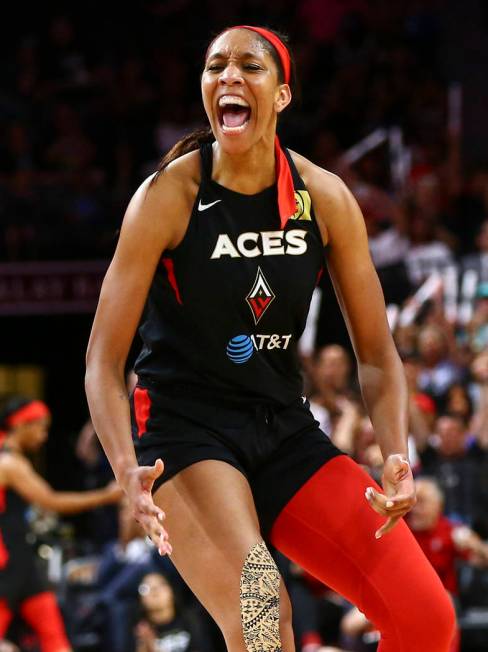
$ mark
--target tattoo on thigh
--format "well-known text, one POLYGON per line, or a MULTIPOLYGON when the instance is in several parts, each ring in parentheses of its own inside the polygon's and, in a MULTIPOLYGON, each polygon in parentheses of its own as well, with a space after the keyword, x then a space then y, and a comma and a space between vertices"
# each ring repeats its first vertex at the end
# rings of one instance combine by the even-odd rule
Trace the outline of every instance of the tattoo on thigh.
POLYGON ((250 551, 244 563, 241 576, 240 589, 241 617, 245 644, 248 652, 281 652, 281 647, 279 625, 279 611, 280 577, 277 567, 264 542, 255 545, 250 551))

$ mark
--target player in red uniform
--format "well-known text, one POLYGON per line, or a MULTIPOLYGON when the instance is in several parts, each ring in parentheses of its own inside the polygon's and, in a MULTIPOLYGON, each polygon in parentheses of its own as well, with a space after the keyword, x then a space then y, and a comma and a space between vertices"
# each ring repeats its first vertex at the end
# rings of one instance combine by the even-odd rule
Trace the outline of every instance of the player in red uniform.
POLYGON ((26 455, 38 449, 47 438, 50 421, 50 412, 45 403, 20 397, 9 399, 0 412, 0 430, 2 434, 2 442, 0 446, 0 641, 4 637, 15 613, 19 613, 37 634, 42 652, 67 652, 71 650, 56 600, 35 560, 35 553, 28 541, 28 528, 26 520, 26 511, 29 504, 35 504, 45 509, 65 513, 75 513, 117 501, 120 497, 120 491, 114 483, 103 489, 86 492, 55 492, 34 469, 26 455))

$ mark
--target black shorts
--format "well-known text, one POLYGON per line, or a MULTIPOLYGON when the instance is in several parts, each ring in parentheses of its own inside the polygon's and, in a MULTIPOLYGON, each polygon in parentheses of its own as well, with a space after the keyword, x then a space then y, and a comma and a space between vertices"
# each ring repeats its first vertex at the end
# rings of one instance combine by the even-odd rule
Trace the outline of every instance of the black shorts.
POLYGON ((6 564, 0 571, 0 599, 4 599, 7 603, 12 611, 16 611, 22 602, 29 598, 50 590, 49 584, 34 550, 29 544, 22 542, 9 550, 9 558, 6 564))
POLYGON ((161 392, 155 385, 139 382, 131 397, 132 432, 137 458, 140 465, 152 465, 159 457, 164 461, 165 471, 155 482, 153 492, 163 483, 185 468, 196 462, 209 459, 226 461, 243 473, 248 481, 252 491, 263 536, 267 538, 275 520, 285 505, 312 475, 326 462, 342 453, 320 429, 309 408, 308 400, 300 398, 287 407, 276 407, 265 404, 224 405, 215 400, 193 395, 182 389, 161 392))

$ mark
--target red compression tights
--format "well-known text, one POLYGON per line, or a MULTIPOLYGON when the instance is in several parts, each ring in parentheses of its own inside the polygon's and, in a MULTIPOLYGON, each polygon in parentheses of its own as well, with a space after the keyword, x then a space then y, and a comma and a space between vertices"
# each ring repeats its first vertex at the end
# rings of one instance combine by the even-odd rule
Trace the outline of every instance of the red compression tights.
MULTIPOLYGON (((20 604, 20 613, 22 617, 26 622, 35 632, 39 640, 42 652, 64 652, 71 649, 70 643, 67 640, 63 623, 55 597, 52 592, 45 592, 28 598, 20 604)), ((13 615, 6 602, 2 600, 0 603, 0 641, 5 635, 13 615)))
POLYGON ((9 626, 13 617, 13 614, 10 609, 7 603, 4 599, 0 599, 0 641, 4 639, 9 626))
POLYGON ((378 541, 373 535, 385 519, 372 510, 364 496, 367 486, 377 486, 368 474, 347 456, 339 456, 324 465, 299 491, 286 506, 273 526, 270 539, 275 547, 300 566, 353 603, 370 619, 383 636, 377 652, 448 652, 454 632, 454 611, 450 600, 438 577, 404 522, 399 522, 393 530, 378 541))

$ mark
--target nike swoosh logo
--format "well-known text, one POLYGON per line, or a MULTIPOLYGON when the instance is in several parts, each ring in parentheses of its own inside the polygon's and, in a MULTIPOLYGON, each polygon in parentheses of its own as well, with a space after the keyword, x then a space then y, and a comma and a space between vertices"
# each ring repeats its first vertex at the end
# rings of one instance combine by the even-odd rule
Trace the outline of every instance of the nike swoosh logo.
POLYGON ((199 201, 198 210, 200 211, 204 211, 211 207, 222 200, 219 199, 207 204, 203 204, 201 200, 199 201))

